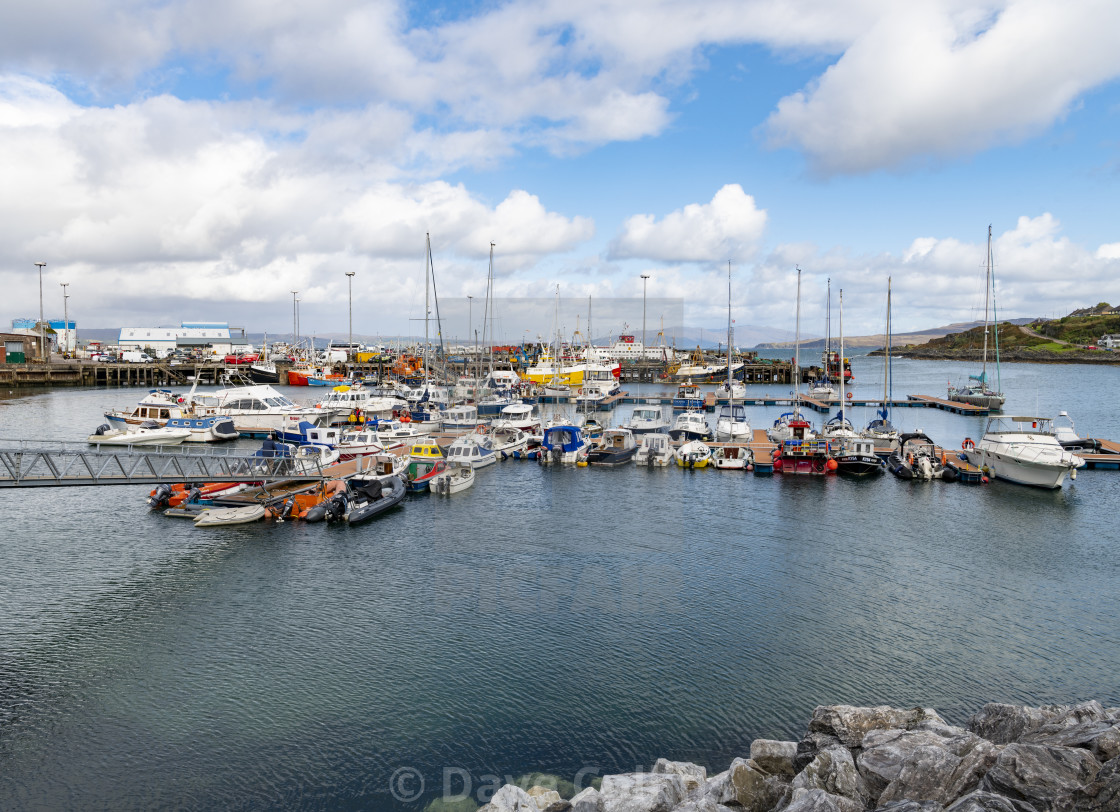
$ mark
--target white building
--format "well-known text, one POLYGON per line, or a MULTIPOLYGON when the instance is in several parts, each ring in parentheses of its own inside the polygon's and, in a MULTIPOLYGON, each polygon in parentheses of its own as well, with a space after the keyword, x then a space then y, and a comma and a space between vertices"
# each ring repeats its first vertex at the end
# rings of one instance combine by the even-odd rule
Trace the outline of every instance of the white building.
POLYGON ((1098 341, 1097 346, 1100 348, 1113 350, 1120 349, 1120 334, 1106 334, 1098 341))
POLYGON ((231 353, 237 348, 245 347, 246 342, 243 336, 231 337, 228 323, 183 323, 178 327, 140 327, 122 328, 117 344, 121 350, 150 350, 162 356, 177 349, 200 350, 208 354, 223 356, 231 353))

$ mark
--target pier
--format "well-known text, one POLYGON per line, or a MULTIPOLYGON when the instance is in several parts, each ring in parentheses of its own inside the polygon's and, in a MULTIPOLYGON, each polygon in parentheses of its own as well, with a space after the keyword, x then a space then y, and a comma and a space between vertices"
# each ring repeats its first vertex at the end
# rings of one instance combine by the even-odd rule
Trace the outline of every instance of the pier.
POLYGON ((147 363, 111 363, 72 361, 59 361, 48 364, 0 364, 0 385, 14 387, 120 386, 152 387, 174 385, 188 385, 197 377, 201 383, 218 384, 224 374, 244 371, 244 367, 217 362, 205 362, 173 365, 165 362, 147 363))

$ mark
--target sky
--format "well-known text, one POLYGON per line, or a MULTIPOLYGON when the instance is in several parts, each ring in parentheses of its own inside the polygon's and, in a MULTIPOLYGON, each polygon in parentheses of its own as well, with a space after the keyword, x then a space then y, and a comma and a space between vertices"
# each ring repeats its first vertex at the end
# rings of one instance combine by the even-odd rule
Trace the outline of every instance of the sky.
POLYGON ((459 315, 449 335, 478 330, 493 245, 494 294, 508 340, 557 329, 541 313, 519 320, 516 299, 592 301, 602 329, 635 331, 633 302, 647 296, 649 329, 663 317, 711 330, 726 326, 729 306, 736 324, 788 336, 794 328, 800 267, 802 333, 824 335, 829 284, 836 334, 842 290, 844 331, 851 335, 883 332, 890 277, 894 330, 901 332, 982 318, 989 224, 999 316, 1052 317, 1105 300, 1120 305, 1120 3, 1110 0, 793 0, 434 2, 325 0, 312 4, 274 4, 251 0, 46 0, 0 8, 0 321, 38 316, 41 275, 45 317, 62 318, 64 303, 80 329, 215 321, 278 334, 292 331, 295 298, 302 334, 416 335, 423 318, 428 237, 442 310, 459 315))

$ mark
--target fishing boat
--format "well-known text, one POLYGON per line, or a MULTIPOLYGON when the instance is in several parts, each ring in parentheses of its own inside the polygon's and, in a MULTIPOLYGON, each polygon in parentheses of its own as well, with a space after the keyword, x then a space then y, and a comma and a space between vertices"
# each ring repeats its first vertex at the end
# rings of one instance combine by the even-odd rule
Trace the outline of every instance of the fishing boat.
POLYGON ((496 463, 498 459, 491 444, 486 443, 486 437, 471 433, 457 438, 447 449, 447 460, 452 461, 463 461, 468 463, 474 468, 482 468, 496 463))
POLYGON ((410 446, 414 443, 429 436, 427 432, 421 430, 410 423, 406 423, 400 420, 378 420, 368 425, 375 433, 379 442, 389 448, 399 444, 410 446))
POLYGON ((707 467, 711 459, 712 452, 710 447, 700 440, 690 440, 679 447, 676 451, 676 458, 679 467, 692 469, 703 468, 707 467))
POLYGON ((434 493, 446 495, 463 491, 472 486, 475 480, 475 473, 474 468, 470 461, 449 458, 438 465, 428 480, 429 490, 434 493))
POLYGON ((158 445, 162 446, 179 445, 191 436, 190 430, 159 425, 157 421, 147 421, 138 426, 119 429, 113 429, 107 424, 102 424, 87 439, 90 444, 105 445, 137 446, 142 445, 151 446, 158 445))
POLYGON ((672 406, 674 410, 699 410, 704 408, 704 398, 699 386, 694 384, 690 378, 686 383, 681 384, 678 388, 676 395, 672 401, 672 406))
POLYGON ((407 478, 407 486, 410 491, 422 491, 427 489, 427 482, 423 478, 435 468, 436 464, 444 459, 444 455, 437 443, 429 437, 416 442, 411 446, 408 457, 407 478))
POLYGON ((1048 418, 1015 416, 990 418, 984 435, 975 445, 970 439, 965 439, 963 453, 970 464, 987 472, 990 477, 1003 479, 1014 483, 1052 489, 1060 488, 1067 475, 1075 480, 1077 469, 1086 465, 1082 458, 1064 449, 1052 431, 1052 420, 1048 418))
POLYGON ((257 504, 240 507, 214 508, 204 509, 195 517, 193 522, 195 527, 207 527, 244 524, 259 521, 265 517, 266 509, 262 504, 257 504))
POLYGON ((840 440, 839 447, 834 456, 837 467, 837 473, 852 476, 865 476, 879 474, 884 470, 883 460, 876 454, 874 441, 858 437, 853 439, 840 440))
POLYGON ((252 382, 266 384, 280 384, 280 375, 274 362, 269 358, 268 351, 267 333, 265 333, 261 351, 255 360, 249 363, 247 375, 252 382))
POLYGON ((795 437, 784 441, 773 453, 773 471, 784 474, 796 474, 823 475, 833 473, 837 470, 837 463, 833 456, 833 449, 827 440, 819 439, 801 439, 796 436, 796 432, 808 430, 808 424, 803 421, 791 421, 791 426, 795 432, 795 437))
POLYGON ((712 431, 703 414, 697 411, 686 411, 677 416, 672 429, 668 432, 673 441, 688 441, 697 440, 711 443, 713 439, 712 431))
POLYGON ((601 466, 617 466, 625 464, 631 461, 637 452, 637 445, 631 431, 624 428, 611 428, 605 430, 602 439, 589 449, 587 455, 587 464, 601 466))
POLYGON ((930 480, 937 479, 949 482, 954 481, 958 478, 956 469, 946 464, 946 460, 943 454, 938 454, 936 446, 932 439, 920 430, 902 434, 899 440, 899 448, 888 456, 886 463, 887 469, 898 478, 906 480, 930 480))
POLYGON ((711 462, 715 468, 721 470, 749 470, 753 467, 754 455, 750 448, 743 445, 733 445, 729 444, 715 447, 712 451, 711 462))
POLYGON ((586 460, 588 452, 588 445, 579 427, 572 425, 556 425, 545 428, 541 442, 539 461, 543 464, 575 464, 586 460))
POLYGON ((629 420, 621 425, 637 435, 649 433, 663 433, 667 431, 670 424, 665 418, 663 411, 660 406, 644 405, 639 405, 634 408, 629 420))
POLYGON ((987 248, 987 264, 985 290, 984 332, 983 343, 982 368, 980 375, 969 375, 967 385, 955 386, 950 383, 948 387, 948 400, 977 406, 993 411, 1001 411, 1006 399, 1000 389, 999 365, 998 322, 994 300, 995 286, 993 272, 992 228, 989 224, 987 248), (987 369, 990 328, 992 332, 997 385, 997 389, 991 389, 988 382, 987 369))
POLYGON ((635 464, 641 466, 652 466, 656 467, 667 466, 672 462, 674 455, 670 435, 660 432, 642 433, 638 438, 638 448, 634 457, 635 464))
POLYGON ((303 444, 296 448, 293 457, 297 468, 302 468, 306 470, 314 468, 323 469, 340 461, 340 451, 336 448, 318 444, 303 444))

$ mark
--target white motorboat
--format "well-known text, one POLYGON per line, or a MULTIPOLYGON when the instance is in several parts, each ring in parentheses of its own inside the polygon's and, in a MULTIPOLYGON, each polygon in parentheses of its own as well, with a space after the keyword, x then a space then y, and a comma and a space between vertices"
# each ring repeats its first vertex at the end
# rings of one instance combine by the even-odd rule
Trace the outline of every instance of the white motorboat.
POLYGON ((733 381, 724 381, 719 384, 716 389, 716 394, 718 399, 741 400, 745 400, 747 391, 745 384, 735 380, 733 381))
POLYGON ((475 480, 475 469, 469 461, 449 459, 440 464, 444 469, 429 479, 429 490, 434 493, 448 495, 465 490, 473 485, 475 480))
POLYGON ((518 452, 523 454, 527 451, 530 435, 518 428, 508 427, 488 428, 483 426, 483 432, 475 432, 480 438, 479 442, 485 447, 490 449, 496 458, 508 456, 518 452))
POLYGON ((749 447, 742 445, 733 445, 729 444, 712 449, 711 461, 715 468, 722 470, 746 470, 753 465, 754 458, 753 453, 749 447))
POLYGON ((177 429, 187 429, 191 432, 183 442, 213 442, 236 439, 239 435, 232 418, 228 415, 220 412, 214 404, 203 403, 194 397, 192 392, 185 395, 176 395, 169 390, 153 389, 130 410, 108 410, 103 414, 116 427, 138 426, 146 422, 154 421, 159 425, 177 429))
POLYGON ((722 442, 750 442, 753 438, 753 432, 746 415, 746 411, 743 405, 730 404, 721 406, 717 419, 715 439, 722 442))
MULTIPOLYGON (((369 428, 351 429, 340 427, 321 428, 308 428, 305 433, 305 441, 310 444, 322 445, 339 450, 340 460, 347 461, 357 457, 384 453, 388 450, 387 446, 378 439, 376 432, 369 428)), ((403 442, 390 446, 396 448, 404 448, 403 442)))
POLYGON ((492 428, 496 429, 503 428, 516 428, 528 433, 532 433, 540 428, 541 420, 540 412, 535 404, 514 403, 504 407, 498 417, 492 423, 492 428))
POLYGON ((711 429, 703 415, 696 411, 686 411, 677 416, 672 429, 668 432, 671 438, 676 441, 688 441, 693 440, 712 441, 713 437, 711 429))
POLYGON ((314 404, 315 408, 335 410, 339 419, 348 423, 360 423, 377 419, 391 419, 394 408, 399 408, 399 399, 379 396, 373 391, 365 388, 360 384, 335 386, 321 399, 314 404))
POLYGON ((1093 453, 1101 451, 1101 442, 1093 438, 1083 438, 1077 432, 1072 419, 1065 410, 1059 412, 1059 419, 1063 419, 1064 423, 1060 424, 1055 421, 1053 425, 1053 432, 1060 445, 1066 450, 1076 453, 1083 452, 1093 453))
POLYGON ((448 447, 446 455, 448 461, 466 461, 474 468, 481 468, 494 464, 498 458, 492 447, 484 442, 485 437, 471 433, 458 438, 448 447))
POLYGON ((108 424, 102 424, 88 439, 89 444, 130 446, 139 445, 179 445, 191 436, 190 430, 163 426, 154 421, 147 421, 138 426, 125 429, 111 429, 108 424))
POLYGON ((440 416, 443 430, 448 432, 469 431, 482 423, 488 423, 488 419, 480 420, 478 406, 471 404, 463 404, 450 407, 442 411, 440 416))
POLYGON ((300 406, 269 384, 254 385, 221 389, 210 395, 199 396, 196 400, 231 416, 238 431, 257 434, 279 432, 289 439, 302 436, 301 422, 314 426, 328 426, 343 411, 337 407, 323 408, 300 406))
POLYGON ((635 464, 640 466, 644 465, 657 467, 670 465, 674 456, 670 435, 660 432, 650 432, 638 436, 639 447, 634 457, 635 464))
POLYGON ((712 451, 710 447, 698 440, 692 440, 681 445, 676 452, 677 461, 679 466, 685 468, 704 468, 710 463, 712 451))
POLYGON ((296 447, 294 454, 294 463, 297 470, 311 470, 317 468, 321 469, 338 462, 340 458, 339 449, 317 444, 306 444, 296 447))
POLYGON ((397 420, 386 420, 384 421, 376 421, 372 424, 372 428, 379 442, 388 447, 400 444, 409 446, 418 440, 428 437, 429 433, 418 428, 411 422, 407 423, 397 420))
POLYGON ((629 429, 636 435, 651 433, 665 433, 669 427, 669 423, 664 416, 661 406, 645 405, 639 405, 634 408, 629 420, 621 426, 629 429))
POLYGON ((968 462, 986 472, 989 476, 1021 484, 1052 489, 1061 487, 1067 475, 1072 479, 1076 478, 1076 470, 1086 464, 1083 459, 1062 447, 1052 430, 1052 421, 1047 417, 990 417, 983 438, 976 444, 966 438, 964 452, 968 462))

